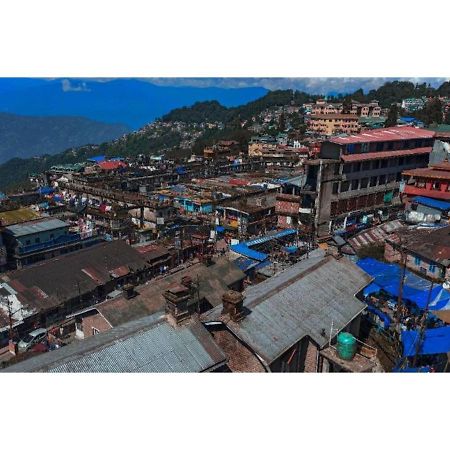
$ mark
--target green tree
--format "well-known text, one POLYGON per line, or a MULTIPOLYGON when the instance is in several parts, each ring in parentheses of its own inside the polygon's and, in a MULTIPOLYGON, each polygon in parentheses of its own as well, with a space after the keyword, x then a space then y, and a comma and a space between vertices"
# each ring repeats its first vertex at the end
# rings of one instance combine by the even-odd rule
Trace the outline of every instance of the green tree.
POLYGON ((282 112, 280 115, 278 123, 278 129, 281 133, 282 132, 285 130, 286 126, 286 122, 284 113, 282 112))
POLYGON ((398 107, 396 104, 392 104, 389 110, 387 118, 385 123, 385 127, 391 127, 397 125, 398 115, 398 107))
POLYGON ((343 101, 343 113, 345 114, 350 113, 352 105, 352 102, 350 97, 345 97, 343 101))

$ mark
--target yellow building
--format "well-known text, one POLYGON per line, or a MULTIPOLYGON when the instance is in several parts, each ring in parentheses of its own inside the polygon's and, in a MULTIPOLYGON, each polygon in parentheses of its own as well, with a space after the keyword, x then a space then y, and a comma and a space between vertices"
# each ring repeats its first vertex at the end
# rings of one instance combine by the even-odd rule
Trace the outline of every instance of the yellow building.
POLYGON ((360 129, 359 121, 358 117, 353 114, 322 114, 318 115, 309 115, 308 127, 310 131, 326 135, 332 135, 338 133, 359 133, 360 129))

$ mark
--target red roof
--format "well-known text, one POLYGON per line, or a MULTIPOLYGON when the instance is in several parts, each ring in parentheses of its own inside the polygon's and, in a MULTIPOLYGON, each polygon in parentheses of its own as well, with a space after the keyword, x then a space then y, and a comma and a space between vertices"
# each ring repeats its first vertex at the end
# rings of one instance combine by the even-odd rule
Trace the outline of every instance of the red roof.
POLYGON ((115 170, 121 167, 125 167, 128 165, 127 164, 121 161, 103 161, 98 164, 101 169, 106 170, 115 170))
POLYGON ((402 173, 407 176, 420 177, 434 179, 441 179, 450 180, 450 172, 447 170, 439 170, 432 167, 426 168, 421 168, 406 170, 402 173))
POLYGON ((362 143, 383 141, 392 141, 414 139, 433 138, 436 133, 428 130, 413 127, 399 126, 397 127, 392 127, 381 129, 366 131, 356 135, 352 135, 344 137, 336 137, 330 138, 330 142, 331 142, 343 145, 345 144, 362 143))
POLYGON ((381 159, 397 157, 413 155, 418 154, 428 154, 432 151, 432 147, 422 147, 414 149, 406 150, 400 150, 384 151, 365 153, 358 154, 342 155, 341 157, 344 162, 357 162, 361 161, 381 159))

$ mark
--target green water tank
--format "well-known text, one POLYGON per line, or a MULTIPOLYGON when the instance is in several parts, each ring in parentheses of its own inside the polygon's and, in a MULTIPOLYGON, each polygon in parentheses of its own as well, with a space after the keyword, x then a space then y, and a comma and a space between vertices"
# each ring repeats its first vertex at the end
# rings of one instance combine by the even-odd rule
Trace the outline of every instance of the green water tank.
POLYGON ((337 349, 338 355, 341 359, 346 360, 352 360, 355 355, 357 346, 357 342, 355 337, 351 334, 346 332, 342 332, 338 334, 337 341, 337 349))

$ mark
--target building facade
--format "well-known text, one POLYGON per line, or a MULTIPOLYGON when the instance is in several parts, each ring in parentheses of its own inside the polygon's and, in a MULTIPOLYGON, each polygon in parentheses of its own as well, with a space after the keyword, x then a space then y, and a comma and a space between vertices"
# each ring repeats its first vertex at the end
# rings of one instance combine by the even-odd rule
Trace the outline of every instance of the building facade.
POLYGON ((312 115, 308 117, 308 129, 313 132, 330 136, 339 133, 358 133, 360 130, 359 118, 353 114, 321 114, 319 115, 312 115))

